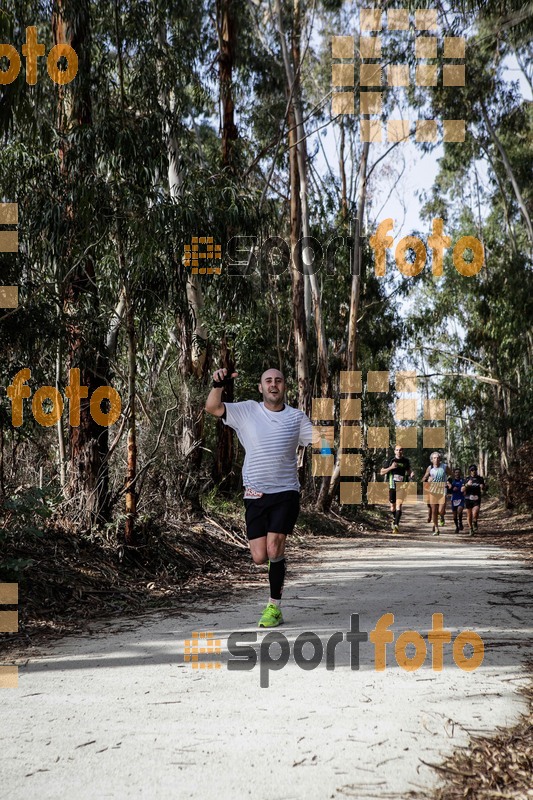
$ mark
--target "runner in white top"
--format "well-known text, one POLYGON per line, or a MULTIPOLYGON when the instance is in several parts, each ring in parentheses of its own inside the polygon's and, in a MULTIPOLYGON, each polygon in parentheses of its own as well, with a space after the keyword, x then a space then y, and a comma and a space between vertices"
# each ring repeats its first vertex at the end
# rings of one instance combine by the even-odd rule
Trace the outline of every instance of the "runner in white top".
POLYGON ((297 471, 297 448, 312 443, 312 423, 303 412, 284 404, 285 380, 280 370, 270 369, 263 373, 258 388, 263 397, 262 403, 250 400, 237 403, 224 403, 221 398, 225 383, 237 376, 235 372, 229 379, 224 368, 213 373, 213 388, 208 396, 205 408, 209 413, 222 418, 225 424, 233 428, 245 450, 245 459, 243 467, 244 498, 248 539, 253 560, 257 564, 269 563, 270 599, 259 622, 259 627, 275 627, 283 622, 280 605, 286 568, 285 555, 286 536, 292 532, 299 513, 299 485, 297 471))
POLYGON ((422 482, 428 482, 432 484, 429 488, 428 501, 428 506, 431 506, 431 515, 433 523, 433 528, 432 535, 439 535, 439 524, 444 525, 445 521, 444 516, 446 504, 447 488, 447 476, 451 474, 451 471, 447 464, 442 463, 442 458, 440 452, 435 452, 430 455, 431 464, 427 469, 422 482))

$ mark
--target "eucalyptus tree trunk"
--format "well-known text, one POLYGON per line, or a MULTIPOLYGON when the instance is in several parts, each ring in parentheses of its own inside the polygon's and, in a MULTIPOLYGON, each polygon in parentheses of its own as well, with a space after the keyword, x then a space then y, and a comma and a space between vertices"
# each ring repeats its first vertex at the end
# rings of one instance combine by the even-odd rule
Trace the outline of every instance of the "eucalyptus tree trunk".
MULTIPOLYGON (((195 406, 189 383, 193 377, 203 382, 208 366, 208 331, 202 318, 203 296, 200 282, 197 275, 187 274, 184 282, 186 307, 179 311, 168 334, 168 341, 160 359, 152 383, 156 385, 165 367, 174 346, 178 351, 178 368, 181 379, 181 395, 180 400, 182 411, 178 424, 179 444, 178 450, 181 458, 188 460, 192 472, 197 472, 202 460, 204 418, 201 408, 195 406)), ((168 189, 170 197, 175 203, 179 203, 183 193, 183 183, 184 167, 179 149, 179 143, 174 132, 176 105, 173 91, 163 87, 160 93, 160 100, 165 116, 163 135, 167 153, 168 171, 168 189)), ((158 44, 165 50, 168 46, 165 24, 158 30, 158 44)))
POLYGON ((298 407, 305 412, 309 412, 310 402, 310 395, 307 344, 307 329, 305 312, 304 289, 304 280, 301 257, 301 248, 299 242, 301 238, 301 207, 300 203, 298 165, 295 143, 297 135, 292 104, 290 104, 288 118, 290 203, 290 237, 292 257, 291 266, 292 312, 293 328, 295 347, 295 361, 298 391, 298 407))
POLYGON ((508 475, 509 469, 509 460, 507 452, 507 441, 505 432, 504 417, 505 413, 503 395, 503 387, 499 383, 494 386, 494 402, 495 416, 497 421, 498 429, 497 433, 498 437, 499 461, 499 467, 500 475, 504 478, 508 475))
MULTIPOLYGON (((225 425, 219 418, 216 423, 217 429, 217 445, 213 473, 213 479, 220 488, 230 490, 233 486, 233 474, 232 470, 234 455, 234 435, 232 429, 225 425)), ((220 365, 228 370, 229 375, 236 369, 230 344, 225 333, 222 337, 220 348, 220 365)), ((234 391, 233 384, 229 384, 223 389, 222 400, 230 403, 234 401, 234 391)))
MULTIPOLYGON (((233 71, 235 56, 237 29, 237 18, 234 0, 216 0, 217 30, 219 45, 219 86, 221 110, 221 151, 222 165, 232 173, 236 172, 234 143, 238 138, 238 130, 234 119, 233 71)), ((232 485, 232 472, 234 453, 234 432, 219 419, 216 424, 217 438, 213 477, 217 485, 230 489, 232 485)), ((225 331, 222 336, 219 349, 220 355, 219 366, 227 369, 229 373, 233 372, 235 367, 225 331)), ((233 385, 229 385, 224 390, 223 399, 228 402, 234 402, 233 385)), ((226 232, 227 241, 237 232, 228 225, 226 232)))
MULTIPOLYGON (((108 382, 109 366, 103 334, 99 330, 94 338, 87 336, 87 326, 97 324, 100 314, 94 259, 91 250, 86 249, 84 258, 71 269, 66 270, 68 277, 64 283, 62 290, 68 342, 67 367, 80 369, 80 384, 88 387, 88 397, 80 400, 80 424, 70 428, 70 465, 67 495, 76 502, 71 504, 72 513, 84 527, 90 527, 95 523, 108 521, 110 517, 108 463, 108 428, 97 424, 90 413, 90 400, 95 390, 108 382), (97 350, 89 349, 86 344, 89 337, 98 341, 97 350), (88 299, 91 307, 90 316, 84 310, 88 299)), ((73 193, 74 185, 93 170, 93 153, 84 149, 73 153, 70 142, 73 129, 92 125, 91 70, 90 48, 91 44, 90 13, 88 0, 80 0, 74 15, 72 5, 59 0, 54 7, 52 18, 52 29, 54 44, 66 42, 72 46, 78 55, 79 65, 77 78, 70 86, 58 86, 58 116, 57 125, 60 135, 60 170, 67 196, 73 193), (75 175, 72 163, 77 158, 75 175)), ((65 208, 66 218, 74 236, 77 210, 70 201, 65 208)), ((71 255, 67 250, 65 260, 68 267, 71 255)))
MULTIPOLYGON (((63 492, 66 486, 66 452, 65 435, 62 417, 60 417, 56 423, 56 427, 58 439, 58 460, 60 483, 63 492)), ((56 388, 59 392, 61 379, 63 359, 62 336, 62 331, 60 333, 56 347, 56 388)))
POLYGON ((307 245, 311 240, 308 204, 306 135, 302 112, 301 97, 300 67, 301 55, 300 51, 301 17, 300 0, 293 0, 292 55, 292 64, 289 55, 284 30, 280 2, 276 0, 275 5, 278 18, 278 26, 288 91, 292 96, 292 107, 296 129, 296 140, 292 146, 296 151, 298 171, 302 227, 304 242, 301 254, 304 267, 304 291, 306 318, 308 325, 311 315, 307 293, 311 295, 312 314, 314 318, 317 344, 317 357, 321 395, 326 398, 330 391, 327 343, 321 305, 321 298, 317 277, 313 269, 307 245))
POLYGON ((233 76, 233 68, 235 57, 236 31, 236 17, 234 11, 234 0, 216 0, 217 29, 219 42, 219 72, 222 125, 222 139, 221 143, 222 153, 222 162, 224 167, 233 167, 233 143, 238 139, 238 131, 234 119, 233 76))
MULTIPOLYGON (((208 352, 208 331, 203 318, 204 301, 199 280, 196 275, 190 275, 187 281, 186 290, 190 313, 193 319, 190 349, 190 371, 189 375, 193 375, 199 383, 205 383, 206 374, 209 367, 208 352)), ((187 408, 188 415, 187 424, 191 440, 191 447, 188 452, 193 471, 197 472, 202 462, 203 450, 205 414, 202 407, 195 406, 189 401, 187 408)))
MULTIPOLYGON (((353 245, 352 276, 347 344, 346 370, 351 371, 356 370, 357 362, 357 341, 361 283, 361 231, 365 210, 367 187, 368 158, 370 143, 363 143, 358 173, 357 188, 357 212, 353 245)), ((340 448, 339 448, 332 476, 326 491, 321 491, 317 501, 317 507, 322 511, 329 510, 335 491, 340 479, 340 448)), ((340 419, 340 426, 346 425, 346 421, 340 419)))
POLYGON ((348 218, 347 180, 346 173, 345 144, 345 128, 342 116, 339 123, 340 131, 339 166, 341 181, 341 219, 344 224, 348 218))
POLYGON ((126 519, 125 524, 125 543, 131 546, 136 544, 135 525, 137 509, 137 494, 136 490, 137 468, 136 402, 136 376, 137 372, 134 306, 130 292, 126 288, 125 292, 126 308, 126 326, 128 365, 128 403, 127 444, 127 460, 125 502, 126 519))
POLYGON ((490 120, 490 116, 482 103, 482 113, 487 129, 497 148, 500 154, 505 171, 513 189, 517 203, 524 220, 530 244, 533 246, 533 226, 528 209, 521 192, 506 151, 495 129, 490 120))
POLYGON ((366 182, 370 142, 363 143, 357 183, 358 188, 357 211, 353 249, 352 278, 350 298, 350 306, 348 332, 347 355, 346 370, 355 370, 357 362, 357 338, 361 283, 361 227, 363 223, 367 191, 366 182))

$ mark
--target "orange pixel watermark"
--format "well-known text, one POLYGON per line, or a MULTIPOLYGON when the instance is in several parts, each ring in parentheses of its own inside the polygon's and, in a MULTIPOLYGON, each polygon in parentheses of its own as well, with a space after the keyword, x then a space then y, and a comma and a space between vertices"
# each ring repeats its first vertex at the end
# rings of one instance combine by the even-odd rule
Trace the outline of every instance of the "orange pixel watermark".
MULTIPOLYGON (((360 8, 359 68, 359 105, 361 141, 374 143, 389 142, 406 142, 415 133, 415 142, 437 142, 440 119, 418 119, 414 120, 387 118, 384 130, 381 118, 384 109, 383 96, 386 89, 402 88, 408 90, 410 86, 435 87, 439 85, 437 58, 440 47, 444 62, 442 73, 442 88, 454 90, 465 85, 465 67, 466 39, 462 36, 444 36, 441 44, 439 40, 437 9, 417 9, 410 20, 410 8, 387 9, 384 18, 382 9, 360 8), (407 62, 389 64, 382 61, 383 36, 396 31, 408 32, 413 30, 415 35, 409 37, 414 46, 416 65, 413 72, 407 62)), ((355 90, 356 43, 355 36, 332 36, 332 116, 356 114, 355 90)), ((442 124, 442 138, 444 142, 464 143, 466 134, 465 119, 443 119, 442 124)))
MULTIPOLYGON (((18 688, 18 667, 13 665, 0 665, 0 688, 18 688)), ((0 633, 14 633, 18 632, 18 611, 6 610, 0 610, 0 633)), ((0 605, 18 605, 18 583, 0 583, 0 605)))
MULTIPOLYGON (((351 395, 363 393, 362 371, 340 371, 340 440, 339 444, 340 488, 340 501, 342 505, 359 505, 363 502, 361 478, 363 467, 363 452, 353 453, 365 449, 361 399, 351 395)), ((335 434, 335 401, 331 398, 312 398, 313 439, 312 468, 313 477, 332 476, 335 466, 334 444, 335 434)), ((416 371, 404 371, 395 373, 395 388, 398 395, 415 394, 415 398, 402 396, 395 403, 394 419, 401 424, 396 426, 394 436, 396 444, 406 449, 418 449, 418 427, 412 424, 405 426, 405 421, 417 421, 420 396, 416 371)), ((422 428, 422 449, 445 449, 445 425, 433 423, 446 420, 446 403, 444 399, 423 399, 423 419, 426 424, 422 428)), ((370 426, 366 426, 366 449, 388 449, 391 443, 391 435, 388 426, 370 426)), ((367 372, 366 392, 385 395, 390 391, 393 378, 388 370, 367 372)), ((384 481, 369 481, 367 485, 367 501, 371 504, 389 504, 389 484, 384 481)), ((396 488, 400 500, 408 504, 415 504, 419 502, 417 482, 410 482, 396 488)), ((429 490, 434 495, 435 487, 430 490, 424 485, 425 497, 429 490)))
POLYGON ((191 244, 184 244, 183 265, 191 268, 191 274, 221 274, 221 266, 214 267, 210 266, 199 266, 201 260, 216 261, 222 259, 222 245, 214 243, 214 238, 211 236, 191 237, 191 244), (200 245, 205 245, 206 250, 200 250, 200 245))
MULTIPOLYGON (((0 229, 0 253, 18 253, 18 230, 8 230, 0 229)), ((18 225, 18 203, 0 203, 0 226, 13 226, 18 225)), ((18 286, 12 286, 0 285, 0 308, 18 308, 18 286)))
POLYGON ((192 631, 192 640, 185 640, 184 647, 184 660, 192 662, 193 669, 218 669, 222 666, 220 662, 212 661, 199 661, 199 655, 214 654, 221 654, 221 639, 214 639, 214 632, 200 632, 192 631))

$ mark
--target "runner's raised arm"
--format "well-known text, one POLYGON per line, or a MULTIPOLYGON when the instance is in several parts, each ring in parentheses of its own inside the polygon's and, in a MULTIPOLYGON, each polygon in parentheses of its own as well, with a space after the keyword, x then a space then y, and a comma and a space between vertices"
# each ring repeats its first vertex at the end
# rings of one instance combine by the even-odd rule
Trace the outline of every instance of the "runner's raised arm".
POLYGON ((227 369, 222 368, 216 370, 213 374, 213 387, 210 392, 206 401, 205 410, 213 416, 220 417, 224 415, 225 411, 225 406, 221 399, 223 391, 226 385, 235 378, 239 374, 236 372, 232 373, 231 377, 227 377, 227 369))

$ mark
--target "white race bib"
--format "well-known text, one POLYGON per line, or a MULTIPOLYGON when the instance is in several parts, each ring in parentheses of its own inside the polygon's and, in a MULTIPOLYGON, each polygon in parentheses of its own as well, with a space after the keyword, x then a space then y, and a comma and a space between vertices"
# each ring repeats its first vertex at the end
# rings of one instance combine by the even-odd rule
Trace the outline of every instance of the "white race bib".
POLYGON ((396 482, 402 482, 404 481, 404 477, 400 475, 396 474, 393 475, 393 480, 396 482))
POLYGON ((263 493, 248 487, 246 487, 244 494, 244 499, 258 499, 262 497, 263 493))

